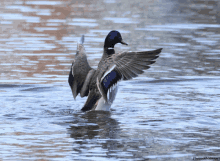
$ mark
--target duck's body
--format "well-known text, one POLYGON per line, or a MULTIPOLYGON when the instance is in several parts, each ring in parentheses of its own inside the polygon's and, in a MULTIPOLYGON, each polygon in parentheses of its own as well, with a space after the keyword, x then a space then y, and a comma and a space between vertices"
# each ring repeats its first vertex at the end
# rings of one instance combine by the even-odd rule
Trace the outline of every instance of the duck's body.
MULTIPOLYGON (((88 98, 83 108, 82 109, 83 111, 92 110, 102 110, 107 111, 110 109, 111 105, 113 102, 117 93, 117 88, 113 88, 117 86, 117 81, 116 84, 114 87, 110 87, 108 100, 106 102, 106 100, 102 95, 100 87, 100 83, 102 78, 104 75, 104 74, 108 72, 109 68, 113 63, 113 59, 112 59, 111 55, 108 55, 109 51, 104 50, 103 55, 98 65, 98 67, 92 78, 89 88, 89 93, 88 98)), ((112 52, 111 50, 110 52, 112 52)))
POLYGON ((124 52, 117 54, 115 53, 114 46, 117 43, 128 45, 122 40, 121 35, 118 31, 111 31, 107 36, 105 40, 103 55, 98 65, 97 70, 92 69, 88 64, 83 45, 81 43, 80 49, 76 55, 75 60, 72 65, 69 77, 69 84, 72 90, 74 98, 80 93, 81 97, 88 96, 88 98, 82 110, 82 111, 97 110, 109 110, 114 100, 117 93, 118 88, 117 83, 121 80, 128 80, 142 73, 144 69, 148 69, 150 64, 156 62, 152 60, 157 58, 162 49, 158 49, 153 51, 135 52, 124 52))

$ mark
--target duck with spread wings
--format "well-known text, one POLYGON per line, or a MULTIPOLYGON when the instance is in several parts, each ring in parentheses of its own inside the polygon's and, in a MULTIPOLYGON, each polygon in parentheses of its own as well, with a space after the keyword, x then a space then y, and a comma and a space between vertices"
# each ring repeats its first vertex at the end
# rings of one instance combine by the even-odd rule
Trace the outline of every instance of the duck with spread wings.
POLYGON ((142 74, 146 69, 150 68, 149 64, 150 65, 154 63, 159 54, 162 50, 162 48, 155 50, 150 51, 128 52, 115 53, 114 47, 116 43, 120 43, 124 45, 128 45, 123 41, 121 34, 117 31, 113 30, 107 36, 104 43, 104 49, 102 57, 100 61, 96 70, 92 69, 89 65, 87 59, 84 46, 83 45, 84 40, 84 36, 82 36, 81 41, 77 45, 77 50, 76 54, 75 59, 72 64, 69 76, 69 84, 71 88, 74 99, 80 93, 80 97, 88 96, 87 100, 83 106, 82 111, 97 110, 103 110, 108 111, 110 108, 115 98, 118 88, 118 82, 121 80, 129 80, 133 78, 138 76, 138 74, 142 74))

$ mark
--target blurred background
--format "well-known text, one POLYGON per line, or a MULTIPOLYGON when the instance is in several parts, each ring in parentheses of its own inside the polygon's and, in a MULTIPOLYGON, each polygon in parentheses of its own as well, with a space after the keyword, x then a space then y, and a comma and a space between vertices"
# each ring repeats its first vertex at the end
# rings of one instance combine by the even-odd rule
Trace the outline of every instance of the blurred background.
POLYGON ((163 77, 187 76, 191 75, 202 76, 219 76, 219 54, 220 24, 219 1, 187 0, 179 0, 175 1, 167 0, 145 0, 128 1, 124 0, 116 1, 112 0, 98 1, 74 1, 69 0, 57 1, 8 1, 1 0, 0 23, 1 27, 0 40, 0 50, 1 62, 0 67, 1 73, 0 82, 5 83, 41 83, 66 82, 70 66, 75 54, 76 44, 82 34, 85 34, 85 45, 90 63, 94 68, 98 63, 102 54, 104 40, 106 35, 113 29, 117 30, 121 32, 124 40, 130 45, 126 47, 117 44, 116 51, 127 50, 147 50, 159 48, 164 48, 160 58, 155 65, 155 70, 148 72, 147 76, 158 78, 163 77))
POLYGON ((23 160, 35 159, 56 160, 69 160, 73 159, 86 160, 118 160, 122 159, 131 160, 188 160, 194 157, 216 156, 220 154, 219 142, 220 138, 220 117, 219 113, 220 79, 220 0, 137 0, 133 1, 123 0, 84 0, 80 1, 72 0, 0 0, 0 7, 0 112, 0 132, 1 136, 0 145, 0 155, 3 160, 23 160), (74 101, 67 81, 70 67, 75 55, 77 42, 83 33, 85 37, 85 46, 89 63, 95 69, 102 55, 105 37, 112 30, 118 30, 122 35, 123 39, 129 46, 116 45, 116 52, 127 50, 138 51, 164 48, 155 64, 143 74, 133 80, 120 83, 120 90, 113 105, 110 113, 101 112, 95 113, 81 113, 80 110, 86 100, 79 98, 74 101))

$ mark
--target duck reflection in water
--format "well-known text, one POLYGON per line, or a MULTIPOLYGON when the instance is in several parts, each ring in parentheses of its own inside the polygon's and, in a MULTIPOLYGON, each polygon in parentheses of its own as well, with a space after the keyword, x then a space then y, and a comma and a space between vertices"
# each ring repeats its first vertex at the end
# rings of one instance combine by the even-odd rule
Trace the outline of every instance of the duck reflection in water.
POLYGON ((82 152, 78 149, 87 149, 91 144, 91 143, 95 146, 101 147, 101 148, 106 150, 107 149, 109 153, 118 149, 118 145, 122 146, 120 142, 119 143, 120 138, 119 133, 121 133, 120 129, 119 124, 116 120, 111 118, 111 113, 108 111, 90 111, 90 112, 79 115, 76 112, 75 116, 76 120, 72 121, 70 126, 67 130, 70 137, 74 139, 73 142, 73 151, 80 153, 82 152), (97 142, 95 143, 97 144, 92 143, 93 141, 97 142))
POLYGON ((90 112, 83 114, 79 117, 78 113, 76 117, 77 119, 73 121, 70 127, 69 129, 68 127, 68 132, 72 138, 76 139, 92 139, 95 137, 105 138, 109 138, 113 139, 117 138, 117 134, 119 131, 120 130, 118 124, 119 124, 116 120, 111 118, 111 115, 109 111, 90 111, 90 112))

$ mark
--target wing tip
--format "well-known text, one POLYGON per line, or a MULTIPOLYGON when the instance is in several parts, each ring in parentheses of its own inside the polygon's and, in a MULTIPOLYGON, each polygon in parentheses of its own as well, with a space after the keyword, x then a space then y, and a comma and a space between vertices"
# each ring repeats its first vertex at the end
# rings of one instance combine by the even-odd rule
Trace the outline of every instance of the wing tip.
POLYGON ((77 92, 76 94, 76 90, 72 89, 72 92, 74 100, 76 100, 76 98, 78 94, 77 92))
POLYGON ((77 55, 80 51, 85 50, 83 45, 84 43, 84 35, 82 35, 80 39, 77 43, 77 55))
POLYGON ((158 52, 156 53, 159 54, 162 52, 163 48, 160 48, 154 51, 158 52))
POLYGON ((160 56, 157 55, 155 56, 150 60, 154 60, 158 58, 160 56))
POLYGON ((84 38, 85 40, 84 35, 82 35, 78 43, 82 45, 84 42, 84 38))

